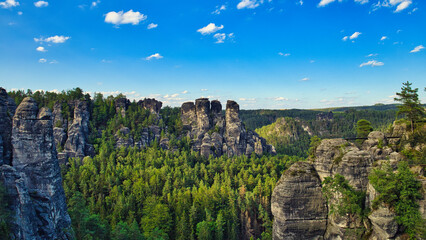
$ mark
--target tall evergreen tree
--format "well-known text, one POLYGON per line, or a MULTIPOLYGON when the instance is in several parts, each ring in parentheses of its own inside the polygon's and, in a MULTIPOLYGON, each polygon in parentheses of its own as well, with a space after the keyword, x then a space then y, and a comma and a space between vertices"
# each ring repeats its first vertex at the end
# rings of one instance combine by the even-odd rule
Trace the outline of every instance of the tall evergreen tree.
POLYGON ((411 86, 413 84, 407 81, 406 83, 403 83, 403 87, 401 88, 401 92, 395 94, 400 97, 398 98, 394 98, 394 100, 402 103, 402 105, 398 107, 399 111, 398 109, 397 115, 405 114, 408 119, 411 123, 411 129, 413 133, 415 128, 414 124, 420 119, 424 116, 424 109, 421 105, 417 92, 418 92, 418 88, 412 89, 411 86))

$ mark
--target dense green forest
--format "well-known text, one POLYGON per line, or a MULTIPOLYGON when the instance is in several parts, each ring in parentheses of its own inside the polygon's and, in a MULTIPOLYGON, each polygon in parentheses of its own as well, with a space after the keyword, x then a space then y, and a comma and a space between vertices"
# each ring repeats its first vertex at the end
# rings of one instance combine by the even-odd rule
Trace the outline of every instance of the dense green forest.
POLYGON ((163 107, 159 118, 139 106, 136 102, 131 102, 124 116, 117 114, 114 101, 123 95, 106 97, 96 93, 93 98, 78 88, 59 93, 20 91, 8 93, 18 105, 24 97, 31 96, 39 103, 39 107, 47 106, 51 109, 56 102, 62 103, 62 115, 70 121, 73 116, 72 101, 83 100, 90 102, 90 132, 89 141, 95 148, 95 156, 69 160, 68 166, 63 166, 62 172, 69 211, 77 239, 238 239, 251 236, 255 239, 272 239, 272 216, 270 207, 271 195, 276 183, 285 169, 295 162, 306 160, 312 137, 303 128, 309 127, 314 134, 323 137, 347 137, 356 135, 357 123, 360 119, 368 119, 374 129, 386 129, 395 119, 396 109, 382 111, 350 109, 344 112, 335 113, 332 120, 317 119, 317 115, 322 111, 298 110, 271 110, 241 111, 240 116, 249 128, 254 129, 276 147, 278 154, 274 156, 250 156, 205 158, 192 151, 190 145, 191 139, 182 136, 182 123, 180 119, 180 108, 163 107), (143 128, 154 124, 158 125, 162 131, 161 135, 169 137, 169 150, 163 150, 155 140, 148 148, 116 148, 116 137, 122 127, 129 127, 131 136, 140 137, 143 128), (293 134, 291 139, 287 134, 293 134))

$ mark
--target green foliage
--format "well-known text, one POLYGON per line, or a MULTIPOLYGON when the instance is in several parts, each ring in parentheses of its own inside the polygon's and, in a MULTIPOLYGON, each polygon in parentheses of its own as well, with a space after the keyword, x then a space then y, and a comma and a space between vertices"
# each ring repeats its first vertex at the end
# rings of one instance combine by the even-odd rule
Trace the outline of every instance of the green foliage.
POLYGON ((315 158, 315 153, 317 148, 320 144, 322 139, 317 136, 313 136, 311 139, 310 146, 308 150, 308 154, 309 158, 310 159, 314 160, 315 158))
POLYGON ((9 208, 8 210, 7 194, 2 182, 0 182, 0 240, 5 240, 10 239, 10 227, 9 223, 11 215, 9 208))
POLYGON ((134 220, 130 226, 127 223, 123 222, 119 222, 116 226, 114 230, 111 235, 112 235, 112 239, 117 240, 142 240, 144 239, 141 233, 138 225, 136 221, 134 220))
POLYGON ((407 81, 406 83, 403 83, 403 87, 401 88, 401 92, 395 94, 400 97, 393 99, 402 103, 402 105, 398 106, 398 110, 397 115, 405 115, 411 123, 411 129, 414 133, 415 123, 424 117, 425 111, 420 102, 418 95, 418 88, 412 89, 411 86, 413 84, 407 81))
POLYGON ((342 175, 337 174, 333 177, 326 177, 323 182, 323 186, 322 190, 329 204, 331 214, 337 214, 341 216, 345 216, 347 215, 352 219, 357 217, 361 219, 365 216, 365 209, 364 205, 366 193, 361 191, 356 191, 342 175))
POLYGON ((87 209, 86 202, 83 196, 80 192, 75 192, 71 198, 68 202, 68 211, 70 216, 72 220, 72 225, 75 235, 76 239, 80 240, 81 239, 109 239, 109 229, 107 225, 100 219, 99 215, 95 214, 90 214, 89 210, 87 209))
POLYGON ((408 163, 402 161, 398 166, 397 172, 394 172, 390 165, 384 165, 382 168, 373 170, 369 177, 370 182, 379 194, 373 202, 373 209, 378 207, 382 203, 390 207, 396 214, 396 219, 397 223, 402 225, 404 229, 403 230, 413 239, 424 234, 426 227, 425 223, 420 214, 417 201, 422 198, 421 192, 421 183, 415 178, 414 174, 410 171, 408 163))
MULTIPOLYGON (((371 131, 373 131, 373 129, 370 122, 368 120, 362 119, 357 122, 356 130, 358 138, 366 138, 371 131)), ((357 141, 357 143, 362 144, 363 140, 359 139, 357 141)))

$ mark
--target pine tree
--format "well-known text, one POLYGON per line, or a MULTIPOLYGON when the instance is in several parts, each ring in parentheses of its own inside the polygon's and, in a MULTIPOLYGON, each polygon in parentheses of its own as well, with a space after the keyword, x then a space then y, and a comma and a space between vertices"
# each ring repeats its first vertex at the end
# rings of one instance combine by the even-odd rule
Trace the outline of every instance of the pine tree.
POLYGON ((418 92, 418 88, 412 89, 411 86, 413 84, 407 81, 406 83, 403 83, 403 87, 401 88, 401 92, 395 94, 400 97, 398 98, 394 98, 394 100, 402 103, 402 105, 398 107, 399 111, 398 109, 397 115, 405 114, 408 119, 411 123, 411 129, 413 133, 414 131, 414 126, 415 122, 422 118, 424 115, 424 110, 422 106, 421 105, 417 92, 418 92))

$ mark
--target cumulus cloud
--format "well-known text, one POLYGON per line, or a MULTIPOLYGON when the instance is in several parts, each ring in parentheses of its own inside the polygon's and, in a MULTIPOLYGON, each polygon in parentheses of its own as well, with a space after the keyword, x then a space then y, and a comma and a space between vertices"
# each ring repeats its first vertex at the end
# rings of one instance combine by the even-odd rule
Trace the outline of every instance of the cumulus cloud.
POLYGON ((23 12, 22 11, 18 11, 17 14, 21 16, 22 14, 23 16, 23 12))
POLYGON ((259 6, 261 4, 255 0, 242 0, 242 1, 238 3, 237 8, 238 9, 242 9, 246 8, 253 9, 259 6))
POLYGON ((41 63, 45 63, 48 61, 46 59, 42 58, 41 59, 40 58, 38 62, 41 63))
POLYGON ((215 12, 214 10, 212 13, 212 14, 216 14, 217 15, 221 14, 222 11, 226 10, 226 5, 222 5, 220 6, 216 6, 215 12))
POLYGON ((360 66, 360 67, 369 66, 374 67, 379 66, 383 66, 384 64, 385 63, 374 60, 370 60, 370 61, 362 63, 360 66))
POLYGON ((404 1, 399 4, 398 5, 395 11, 393 12, 400 12, 409 7, 412 3, 412 2, 408 0, 409 1, 404 1))
POLYGON ((304 78, 303 78, 299 81, 309 81, 310 79, 306 77, 304 78))
POLYGON ((187 94, 189 92, 186 90, 180 93, 184 94, 187 94))
POLYGON ((63 43, 67 41, 67 40, 71 38, 67 36, 60 36, 57 35, 46 38, 34 38, 35 43, 36 42, 40 42, 55 43, 63 43))
POLYGON ((327 5, 331 3, 337 1, 335 0, 321 0, 319 4, 318 3, 318 7, 322 7, 327 5))
POLYGON ((156 59, 161 59, 164 57, 162 56, 158 53, 154 53, 156 54, 153 54, 145 58, 145 59, 149 61, 149 60, 156 59))
POLYGON ((277 97, 273 100, 278 101, 288 101, 288 98, 281 97, 277 97))
POLYGON ((371 57, 378 56, 378 54, 376 53, 372 53, 366 56, 367 57, 371 57))
POLYGON ((348 39, 353 40, 359 37, 362 33, 360 32, 355 32, 350 36, 346 36, 342 38, 343 41, 347 41, 348 39))
POLYGON ((42 52, 47 52, 47 51, 44 47, 40 46, 36 48, 37 51, 42 52))
POLYGON ((382 7, 385 7, 392 8, 396 6, 395 10, 393 11, 396 13, 400 12, 407 8, 412 4, 412 0, 384 0, 382 1, 378 1, 375 5, 374 3, 372 11, 376 11, 378 9, 382 7))
POLYGON ((389 38, 386 36, 382 36, 380 40, 383 41, 389 38))
POLYGON ((297 3, 301 6, 305 3, 301 0, 297 3))
POLYGON ((224 43, 224 41, 226 38, 226 34, 224 33, 217 33, 212 37, 216 38, 217 42, 216 40, 216 43, 224 43))
POLYGON ((422 50, 423 48, 424 50, 424 46, 422 45, 418 45, 420 46, 416 46, 412 51, 411 49, 410 53, 416 53, 422 50))
POLYGON ((3 2, 0 2, 0 7, 5 8, 10 8, 14 7, 19 6, 19 2, 18 2, 14 0, 7 0, 3 2))
POLYGON ((159 27, 158 26, 158 24, 150 23, 147 27, 147 29, 151 29, 159 27))
POLYGON ((39 8, 43 7, 47 7, 48 6, 48 2, 44 1, 36 1, 38 2, 34 2, 34 5, 39 8))
POLYGON ((224 28, 224 26, 223 25, 217 26, 216 27, 215 23, 209 23, 208 25, 204 27, 197 30, 197 32, 201 33, 202 35, 206 35, 214 33, 224 28))
POLYGON ((119 11, 119 12, 112 11, 106 14, 105 17, 105 21, 106 23, 110 23, 115 25, 128 24, 137 25, 142 21, 146 20, 147 16, 139 12, 134 12, 133 10, 129 10, 128 12, 119 11))

